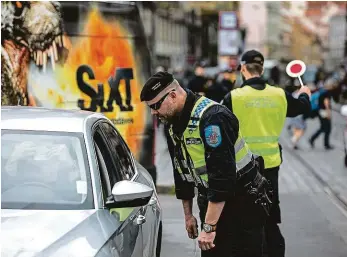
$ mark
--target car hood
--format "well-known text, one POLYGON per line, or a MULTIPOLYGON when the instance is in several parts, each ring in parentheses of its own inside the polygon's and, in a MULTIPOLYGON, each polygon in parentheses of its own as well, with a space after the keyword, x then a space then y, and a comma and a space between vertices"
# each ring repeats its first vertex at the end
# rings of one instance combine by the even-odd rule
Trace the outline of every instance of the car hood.
POLYGON ((2 231, 1 236, 2 247, 1 248, 1 256, 19 256, 23 257, 38 256, 94 256, 119 225, 109 220, 103 210, 22 210, 1 210, 1 227, 2 231))

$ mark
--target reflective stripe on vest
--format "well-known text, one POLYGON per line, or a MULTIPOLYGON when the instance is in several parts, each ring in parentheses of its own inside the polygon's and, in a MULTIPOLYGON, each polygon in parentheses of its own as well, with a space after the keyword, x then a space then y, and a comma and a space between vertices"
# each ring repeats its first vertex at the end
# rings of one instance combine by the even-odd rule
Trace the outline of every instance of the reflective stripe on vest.
MULTIPOLYGON (((183 134, 183 141, 185 145, 187 151, 193 163, 193 168, 192 166, 190 170, 195 179, 198 183, 203 184, 206 188, 208 185, 208 178, 206 165, 205 158, 205 150, 202 138, 200 136, 200 132, 199 128, 200 120, 203 114, 208 108, 217 103, 205 97, 200 97, 194 106, 192 112, 189 123, 183 134)), ((237 171, 245 167, 248 163, 252 161, 252 154, 249 149, 245 141, 242 137, 240 131, 237 139, 235 144, 236 166, 237 171)), ((170 129, 170 136, 175 140, 171 129, 170 129)), ((181 173, 184 177, 184 175, 181 169, 176 169, 181 173)), ((183 152, 186 149, 182 149, 183 152)))
POLYGON ((283 89, 267 85, 264 90, 258 90, 249 86, 245 86, 231 91, 232 108, 239 121, 239 127, 246 142, 252 153, 264 157, 265 168, 272 168, 280 165, 281 160, 278 140, 285 122, 287 109, 287 103, 285 93, 283 89))

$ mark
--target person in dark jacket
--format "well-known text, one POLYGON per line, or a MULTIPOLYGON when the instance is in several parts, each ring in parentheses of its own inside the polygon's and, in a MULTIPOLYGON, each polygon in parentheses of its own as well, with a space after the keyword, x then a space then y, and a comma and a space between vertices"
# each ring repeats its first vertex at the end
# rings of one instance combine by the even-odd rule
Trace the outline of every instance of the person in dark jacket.
POLYGON ((187 88, 193 92, 198 94, 201 95, 205 95, 206 93, 208 79, 204 76, 204 68, 202 65, 198 64, 195 68, 195 71, 193 76, 188 82, 187 88))
POLYGON ((227 69, 222 72, 222 76, 223 76, 221 81, 216 80, 218 79, 213 80, 213 82, 212 86, 208 88, 206 95, 206 97, 207 97, 219 103, 223 100, 224 96, 234 88, 234 86, 235 80, 233 83, 231 80, 232 69, 227 69))
POLYGON ((203 96, 195 94, 189 90, 181 87, 171 74, 165 72, 155 74, 146 82, 141 93, 141 101, 145 101, 151 109, 151 113, 158 116, 166 125, 167 139, 168 146, 174 169, 175 192, 177 199, 182 199, 186 228, 189 238, 193 239, 198 237, 199 246, 202 250, 202 257, 212 256, 225 257, 229 256, 238 257, 262 257, 262 232, 266 214, 265 209, 256 203, 254 196, 250 193, 252 188, 262 192, 262 197, 256 193, 258 199, 262 199, 264 206, 269 206, 265 188, 267 182, 260 172, 262 163, 261 159, 257 160, 249 151, 239 131, 238 119, 225 107, 203 96), (197 222, 192 213, 192 201, 195 196, 194 187, 198 188, 198 204, 200 212, 201 232, 199 236, 197 222))
POLYGON ((239 68, 244 81, 240 88, 234 90, 227 94, 223 101, 224 105, 235 114, 239 121, 241 131, 252 152, 264 158, 265 168, 264 176, 271 182, 274 191, 272 208, 268 219, 265 226, 265 232, 268 256, 271 257, 285 257, 285 241, 277 224, 281 223, 278 187, 278 176, 280 165, 282 161, 281 148, 278 141, 285 122, 286 117, 294 117, 301 114, 306 114, 311 111, 311 107, 309 97, 311 93, 309 88, 305 86, 301 87, 298 93, 298 99, 294 98, 291 94, 286 92, 281 88, 268 85, 261 76, 264 71, 264 57, 259 51, 251 50, 243 54, 239 68))

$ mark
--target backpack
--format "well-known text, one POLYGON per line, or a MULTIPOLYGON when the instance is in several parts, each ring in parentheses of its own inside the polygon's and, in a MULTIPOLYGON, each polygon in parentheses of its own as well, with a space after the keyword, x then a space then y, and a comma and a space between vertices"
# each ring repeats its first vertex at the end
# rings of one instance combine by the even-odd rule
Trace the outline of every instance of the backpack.
POLYGON ((314 111, 318 111, 320 109, 319 104, 319 99, 321 95, 327 91, 326 89, 322 88, 320 88, 311 95, 310 104, 311 102, 311 110, 314 111))

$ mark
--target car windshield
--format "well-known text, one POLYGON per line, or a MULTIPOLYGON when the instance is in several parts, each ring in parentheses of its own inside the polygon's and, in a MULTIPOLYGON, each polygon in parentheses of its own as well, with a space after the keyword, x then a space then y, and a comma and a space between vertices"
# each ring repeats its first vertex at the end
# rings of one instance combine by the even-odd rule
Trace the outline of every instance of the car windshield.
POLYGON ((26 131, 2 130, 1 147, 1 204, 3 209, 20 209, 61 210, 90 209, 94 207, 92 194, 90 174, 88 169, 87 156, 82 133, 26 131))

